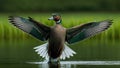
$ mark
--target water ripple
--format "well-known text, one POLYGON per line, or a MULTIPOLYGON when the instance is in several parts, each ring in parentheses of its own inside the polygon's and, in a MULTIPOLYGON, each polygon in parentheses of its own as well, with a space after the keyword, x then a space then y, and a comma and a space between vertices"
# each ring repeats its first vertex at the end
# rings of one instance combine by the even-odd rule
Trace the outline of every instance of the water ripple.
MULTIPOLYGON (((64 64, 77 65, 120 65, 120 61, 61 61, 60 64, 66 65, 64 64)), ((33 64, 47 64, 47 62, 28 62, 26 63, 33 64)))

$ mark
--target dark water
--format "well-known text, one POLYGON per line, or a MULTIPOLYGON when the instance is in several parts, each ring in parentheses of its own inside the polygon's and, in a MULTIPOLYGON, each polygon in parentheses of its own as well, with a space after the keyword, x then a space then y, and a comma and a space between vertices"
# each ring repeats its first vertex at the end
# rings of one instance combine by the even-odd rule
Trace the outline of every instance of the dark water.
POLYGON ((120 44, 119 40, 115 41, 107 40, 85 40, 81 42, 71 45, 70 46, 77 54, 70 58, 63 61, 62 59, 60 63, 61 64, 57 64, 51 65, 53 64, 47 64, 46 62, 42 62, 45 60, 43 58, 39 57, 39 54, 38 56, 36 52, 35 54, 33 47, 43 44, 45 42, 41 42, 37 40, 29 40, 25 39, 23 40, 10 40, 12 41, 2 40, 0 42, 0 68, 117 68, 115 67, 120 68, 120 44))

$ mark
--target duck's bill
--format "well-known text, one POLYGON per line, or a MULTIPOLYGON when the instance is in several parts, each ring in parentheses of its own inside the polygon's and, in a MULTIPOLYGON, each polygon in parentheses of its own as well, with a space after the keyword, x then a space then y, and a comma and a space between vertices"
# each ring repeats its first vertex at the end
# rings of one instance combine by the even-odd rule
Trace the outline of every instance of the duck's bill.
POLYGON ((49 17, 51 18, 48 18, 48 20, 53 20, 53 17, 49 17))

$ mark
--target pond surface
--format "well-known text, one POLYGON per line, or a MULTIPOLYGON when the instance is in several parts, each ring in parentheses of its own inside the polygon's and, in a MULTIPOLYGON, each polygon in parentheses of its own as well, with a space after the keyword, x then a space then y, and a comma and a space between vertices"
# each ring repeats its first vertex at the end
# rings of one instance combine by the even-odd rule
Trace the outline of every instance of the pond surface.
POLYGON ((120 68, 120 42, 119 42, 120 40, 115 41, 107 40, 96 40, 90 39, 70 45, 67 45, 74 50, 77 54, 70 58, 65 60, 61 60, 60 64, 56 64, 52 65, 50 64, 46 64, 48 63, 43 61, 45 60, 42 58, 35 52, 34 51, 33 47, 40 45, 44 43, 46 43, 36 40, 31 40, 25 39, 23 40, 10 40, 12 41, 5 40, 1 40, 0 43, 0 68, 117 68, 115 67, 120 68))

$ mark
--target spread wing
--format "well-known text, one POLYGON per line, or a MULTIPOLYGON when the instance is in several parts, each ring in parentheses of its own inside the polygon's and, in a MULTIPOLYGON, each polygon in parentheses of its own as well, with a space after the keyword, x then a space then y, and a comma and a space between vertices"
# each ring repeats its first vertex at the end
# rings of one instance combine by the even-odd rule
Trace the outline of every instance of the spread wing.
POLYGON ((9 16, 9 19, 10 23, 11 23, 18 28, 24 31, 25 32, 30 34, 36 38, 42 41, 44 41, 48 39, 50 30, 50 27, 46 26, 41 23, 38 23, 38 22, 34 20, 30 17, 27 19, 22 17, 14 16, 9 16))
POLYGON ((97 22, 93 22, 85 24, 71 28, 67 29, 67 30, 66 34, 67 32, 66 36, 66 40, 69 44, 77 42, 83 40, 87 38, 95 35, 107 29, 107 27, 108 29, 111 24, 112 24, 112 20, 103 20, 105 21, 97 22))

